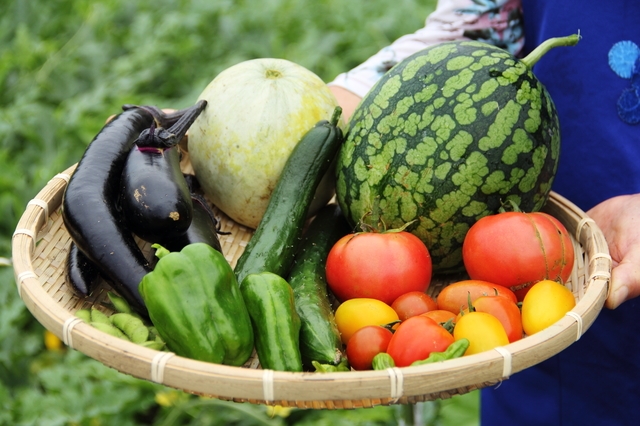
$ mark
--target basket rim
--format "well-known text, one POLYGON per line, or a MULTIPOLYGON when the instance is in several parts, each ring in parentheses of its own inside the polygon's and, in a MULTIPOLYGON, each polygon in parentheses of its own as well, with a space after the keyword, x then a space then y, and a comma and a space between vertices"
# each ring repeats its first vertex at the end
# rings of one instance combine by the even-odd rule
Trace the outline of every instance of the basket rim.
POLYGON ((589 256, 588 275, 584 277, 586 290, 570 313, 545 330, 497 349, 440 363, 380 370, 321 373, 309 372, 298 373, 265 370, 208 363, 178 356, 170 352, 153 350, 103 333, 78 318, 45 290, 33 266, 33 256, 51 215, 60 208, 64 190, 77 163, 52 178, 27 205, 12 237, 12 250, 14 273, 19 294, 34 317, 47 329, 55 334, 67 345, 123 373, 189 392, 237 401, 308 408, 348 408, 384 404, 413 402, 446 397, 495 384, 556 354, 580 338, 597 317, 608 295, 611 275, 611 259, 604 236, 594 221, 569 200, 552 191, 544 210, 560 219, 589 256))

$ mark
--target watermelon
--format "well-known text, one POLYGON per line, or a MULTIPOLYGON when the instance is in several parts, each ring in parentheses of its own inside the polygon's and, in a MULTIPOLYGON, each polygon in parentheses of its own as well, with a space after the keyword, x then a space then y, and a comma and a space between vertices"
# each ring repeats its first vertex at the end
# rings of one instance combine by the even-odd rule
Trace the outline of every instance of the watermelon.
POLYGON ((522 211, 539 211, 547 201, 558 164, 560 148, 560 127, 555 107, 547 90, 531 71, 532 64, 553 46, 577 44, 579 35, 547 40, 521 61, 503 49, 477 41, 453 41, 426 48, 399 63, 386 73, 360 102, 349 123, 345 142, 338 155, 336 171, 336 198, 345 215, 353 226, 365 224, 376 227, 381 222, 388 228, 406 227, 427 245, 432 257, 434 273, 454 273, 463 270, 461 251, 463 239, 471 225, 484 216, 497 213, 504 204, 515 202, 522 211))

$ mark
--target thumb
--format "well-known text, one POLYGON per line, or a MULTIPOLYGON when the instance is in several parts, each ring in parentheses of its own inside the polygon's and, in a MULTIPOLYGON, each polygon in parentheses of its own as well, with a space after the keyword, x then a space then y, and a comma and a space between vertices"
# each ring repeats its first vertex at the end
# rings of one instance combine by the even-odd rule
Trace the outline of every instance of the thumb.
POLYGON ((624 302, 635 297, 640 296, 640 259, 633 261, 625 259, 619 264, 613 268, 611 280, 611 289, 604 305, 610 309, 615 309, 624 302))

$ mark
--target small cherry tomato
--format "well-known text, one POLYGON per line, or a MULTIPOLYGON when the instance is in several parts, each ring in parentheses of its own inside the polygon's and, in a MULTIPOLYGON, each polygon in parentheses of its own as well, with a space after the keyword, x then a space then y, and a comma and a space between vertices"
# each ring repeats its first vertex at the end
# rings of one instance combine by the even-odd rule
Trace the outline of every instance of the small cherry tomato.
POLYGON ((346 344, 354 333, 361 328, 370 325, 385 325, 399 320, 397 313, 387 304, 379 300, 370 298, 354 298, 341 303, 335 311, 335 319, 337 327, 341 335, 342 342, 346 344))
MULTIPOLYGON (((528 213, 516 211, 486 216, 477 221, 469 230, 463 242, 462 256, 466 271, 472 279, 484 280, 514 289, 525 289, 534 283, 544 279, 558 280, 563 283, 567 281, 572 271, 574 260, 574 252, 570 236, 564 225, 551 215, 541 212, 528 213)), ((526 290, 519 292, 521 301, 526 290)))
POLYGON ((441 309, 436 309, 422 314, 420 315, 430 318, 434 320, 438 323, 442 325, 447 323, 448 321, 452 321, 453 324, 455 324, 457 314, 452 312, 441 309))
POLYGON ((373 326, 366 326, 356 331, 350 338, 346 347, 346 353, 349 364, 356 370, 368 370, 372 369, 372 359, 379 353, 386 352, 389 343, 393 335, 391 331, 384 327, 375 325, 373 326))
POLYGON ((549 280, 544 280, 532 285, 522 302, 522 321, 524 332, 528 335, 538 332, 548 327, 563 317, 568 312, 575 307, 576 303, 573 293, 565 286, 555 281, 549 280))
POLYGON ((426 359, 432 352, 442 352, 454 341, 454 337, 446 330, 432 319, 419 315, 410 318, 401 323, 393 335, 387 349, 387 353, 392 357, 396 365, 400 367, 411 365, 415 361, 426 359))
POLYGON ((513 291, 506 287, 485 281, 477 280, 463 280, 448 285, 441 290, 436 299, 437 304, 439 309, 447 310, 451 312, 458 313, 462 310, 468 307, 469 296, 472 303, 478 298, 482 296, 489 296, 498 295, 506 297, 516 303, 517 299, 513 291))
POLYGON ((431 282, 432 264, 428 249, 420 239, 411 233, 402 231, 398 232, 388 231, 386 232, 364 232, 346 235, 335 243, 328 255, 326 262, 326 277, 328 285, 338 300, 345 301, 354 298, 375 298, 390 305, 401 294, 411 291, 426 291, 431 282))
MULTIPOLYGON (((502 324, 510 342, 516 341, 522 338, 523 334, 521 311, 517 304, 504 297, 498 296, 481 296, 472 303, 472 311, 489 313, 498 319, 502 324)), ((458 315, 458 319, 463 315, 470 311, 466 308, 462 313, 458 315)))
POLYGON ((475 354, 508 344, 509 342, 506 332, 500 321, 492 315, 484 312, 470 312, 458 318, 453 334, 456 341, 462 338, 468 339, 470 343, 464 355, 470 355, 475 354))
POLYGON ((396 298, 391 305, 398 315, 400 320, 403 321, 413 316, 419 315, 429 311, 437 309, 437 304, 433 298, 425 293, 420 291, 412 291, 403 294, 396 298))

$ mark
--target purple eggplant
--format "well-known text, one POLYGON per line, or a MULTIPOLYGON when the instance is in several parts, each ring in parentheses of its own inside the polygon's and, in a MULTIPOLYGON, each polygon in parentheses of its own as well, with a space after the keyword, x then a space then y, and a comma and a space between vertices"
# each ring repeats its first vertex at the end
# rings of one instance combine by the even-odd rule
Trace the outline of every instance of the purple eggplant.
POLYGON ((193 216, 193 205, 188 185, 180 168, 180 149, 178 144, 190 126, 206 106, 206 102, 202 101, 187 111, 174 125, 167 129, 157 127, 155 122, 142 132, 129 153, 122 173, 121 182, 120 207, 130 230, 139 237, 151 243, 160 243, 164 240, 176 238, 186 233, 190 226, 193 216))
POLYGON ((139 313, 146 316, 147 312, 143 301, 138 290, 138 286, 143 276, 151 270, 149 263, 136 243, 134 237, 117 205, 120 191, 120 181, 127 157, 139 135, 154 124, 161 126, 169 126, 175 123, 184 115, 185 111, 168 114, 158 113, 158 108, 128 106, 105 125, 89 144, 70 179, 63 196, 62 207, 63 222, 75 245, 108 281, 114 290, 122 297, 139 313))

